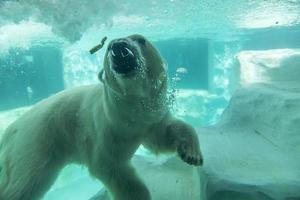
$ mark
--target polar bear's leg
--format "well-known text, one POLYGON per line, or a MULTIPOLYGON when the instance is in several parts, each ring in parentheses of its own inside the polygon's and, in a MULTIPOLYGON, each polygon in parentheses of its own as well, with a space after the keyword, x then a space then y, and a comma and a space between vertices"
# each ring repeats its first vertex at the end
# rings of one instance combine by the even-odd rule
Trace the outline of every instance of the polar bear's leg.
POLYGON ((199 142, 197 134, 194 128, 190 125, 180 120, 172 118, 168 118, 170 119, 166 119, 159 124, 154 126, 149 135, 145 139, 143 143, 145 146, 156 153, 161 152, 177 152, 183 161, 193 165, 203 165, 203 160, 199 145, 199 142))
POLYGON ((108 166, 101 170, 101 175, 97 176, 104 184, 112 195, 113 199, 114 200, 150 200, 150 194, 144 183, 140 180, 135 171, 133 167, 129 164, 122 164, 118 163, 116 166, 116 164, 109 166, 108 166))
POLYGON ((6 155, 4 154, 1 160, 2 169, 0 176, 0 199, 9 200, 33 200, 40 199, 44 194, 50 187, 55 180, 60 169, 62 165, 51 158, 37 153, 33 155, 24 154, 25 150, 23 152, 19 152, 19 156, 6 155), (19 157, 20 154, 27 157, 19 157))

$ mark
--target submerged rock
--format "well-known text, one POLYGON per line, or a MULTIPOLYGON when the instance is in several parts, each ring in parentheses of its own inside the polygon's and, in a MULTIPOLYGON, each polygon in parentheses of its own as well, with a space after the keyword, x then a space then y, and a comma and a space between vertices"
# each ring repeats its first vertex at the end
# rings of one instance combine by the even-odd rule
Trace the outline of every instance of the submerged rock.
POLYGON ((200 138, 204 156, 204 170, 207 175, 207 199, 219 200, 230 199, 230 200, 241 199, 245 200, 249 199, 300 199, 300 193, 300 80, 300 50, 285 49, 283 50, 253 51, 241 52, 238 56, 240 64, 240 86, 231 99, 229 105, 216 125, 199 129, 200 138))

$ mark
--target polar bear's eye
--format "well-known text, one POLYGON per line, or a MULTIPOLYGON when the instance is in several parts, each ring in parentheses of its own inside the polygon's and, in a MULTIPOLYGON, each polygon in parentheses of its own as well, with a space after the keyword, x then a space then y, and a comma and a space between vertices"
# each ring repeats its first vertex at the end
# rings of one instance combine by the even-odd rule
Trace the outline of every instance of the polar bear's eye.
POLYGON ((144 45, 146 44, 146 40, 143 38, 137 38, 136 40, 139 44, 144 45))

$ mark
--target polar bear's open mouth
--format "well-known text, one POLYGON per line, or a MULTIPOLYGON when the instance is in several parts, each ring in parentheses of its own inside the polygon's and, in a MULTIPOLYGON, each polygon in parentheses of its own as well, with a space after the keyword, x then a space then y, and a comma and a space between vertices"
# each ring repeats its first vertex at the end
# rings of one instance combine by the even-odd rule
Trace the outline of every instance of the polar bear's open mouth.
POLYGON ((131 44, 131 42, 125 39, 119 39, 111 42, 108 48, 111 62, 111 66, 114 71, 119 74, 123 74, 125 75, 139 68, 140 64, 139 63, 139 59, 140 55, 138 51, 136 46, 131 44))

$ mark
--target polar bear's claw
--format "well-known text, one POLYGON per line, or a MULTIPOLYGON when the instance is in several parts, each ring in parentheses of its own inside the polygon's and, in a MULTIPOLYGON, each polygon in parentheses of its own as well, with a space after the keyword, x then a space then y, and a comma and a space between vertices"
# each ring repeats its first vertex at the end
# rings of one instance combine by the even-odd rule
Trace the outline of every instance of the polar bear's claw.
POLYGON ((185 162, 191 165, 201 166, 203 163, 203 159, 200 153, 199 152, 198 147, 199 149, 198 145, 193 144, 187 145, 186 142, 182 142, 184 143, 180 144, 177 150, 179 157, 185 162))

